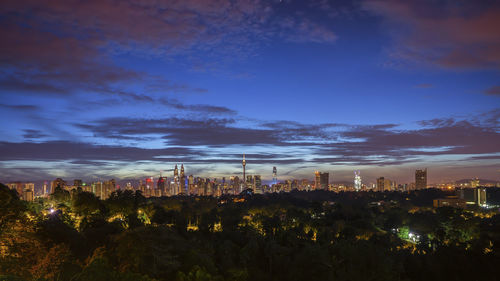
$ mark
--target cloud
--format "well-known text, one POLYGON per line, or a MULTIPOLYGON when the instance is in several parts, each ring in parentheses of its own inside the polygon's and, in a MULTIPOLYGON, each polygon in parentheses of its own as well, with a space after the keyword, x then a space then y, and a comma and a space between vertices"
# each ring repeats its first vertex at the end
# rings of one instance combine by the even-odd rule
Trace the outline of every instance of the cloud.
POLYGON ((31 93, 47 95, 48 94, 53 94, 58 95, 67 93, 67 91, 63 89, 47 83, 43 83, 38 81, 32 82, 28 81, 24 81, 12 76, 5 79, 0 80, 0 91, 10 92, 15 93, 31 93))
POLYGON ((26 139, 40 139, 48 136, 42 132, 38 130, 29 129, 25 129, 23 130, 24 132, 23 137, 26 139))
MULTIPOLYGON (((313 160, 308 161, 323 163, 387 164, 407 163, 421 156, 489 154, 499 152, 500 134, 498 130, 498 112, 493 111, 488 114, 465 120, 449 118, 419 121, 420 128, 411 130, 398 129, 398 124, 359 125, 329 124, 310 125, 286 121, 268 122, 242 126, 237 119, 212 118, 200 120, 195 120, 176 118, 151 119, 115 118, 102 119, 90 124, 75 124, 80 128, 87 130, 99 138, 118 138, 122 136, 151 136, 164 140, 166 145, 183 146, 202 146, 209 150, 222 147, 242 146, 262 148, 295 148, 302 151, 299 155, 303 156, 309 154, 313 160)), ((290 157, 294 157, 293 152, 290 157)))
POLYGON ((0 104, 0 107, 7 109, 18 111, 27 111, 32 112, 30 111, 35 111, 39 110, 39 107, 35 105, 16 105, 4 104, 0 104))
MULTIPOLYGON (((88 175, 95 166, 110 168, 108 172, 112 173, 114 169, 129 169, 133 166, 138 176, 142 175, 139 168, 143 165, 149 169, 168 163, 183 163, 193 165, 200 173, 215 168, 207 165, 238 165, 241 161, 241 153, 245 152, 249 163, 257 165, 255 169, 259 170, 259 165, 297 165, 315 167, 328 165, 343 166, 364 166, 391 167, 421 163, 424 158, 427 164, 437 161, 456 164, 462 159, 465 166, 468 161, 493 161, 498 158, 500 138, 498 123, 498 112, 494 111, 466 119, 447 118, 419 121, 420 128, 405 130, 394 124, 360 125, 328 124, 314 126, 290 121, 263 122, 242 126, 238 119, 224 118, 213 118, 194 120, 175 118, 152 119, 124 118, 109 118, 98 120, 88 124, 74 124, 79 128, 89 132, 99 139, 101 144, 63 141, 0 142, 0 155, 3 165, 0 169, 9 173, 31 161, 40 161, 46 165, 66 165, 70 169, 77 169, 70 165, 76 165, 81 169, 88 169, 88 175), (124 138, 165 141, 163 148, 152 148, 133 146, 129 144, 111 145, 115 140, 124 138), (316 141, 310 141, 312 135, 316 141)), ((36 135, 41 133, 36 131, 25 131, 36 135)))
POLYGON ((489 88, 484 91, 485 94, 490 95, 496 96, 500 96, 500 86, 493 86, 489 88))
POLYGON ((187 105, 177 101, 179 100, 162 98, 159 101, 161 104, 178 110, 186 110, 191 111, 208 114, 224 114, 235 115, 237 112, 229 108, 221 106, 208 105, 202 104, 187 105))
POLYGON ((414 86, 417 88, 431 88, 435 86, 432 84, 427 83, 424 83, 420 84, 414 86))
POLYGON ((500 68, 500 30, 496 27, 500 26, 500 3, 493 1, 471 1, 466 3, 462 1, 444 1, 438 2, 430 0, 421 1, 417 0, 406 1, 386 0, 364 1, 364 9, 381 16, 385 19, 387 29, 396 37, 396 46, 392 53, 400 59, 405 60, 423 61, 439 65, 446 68, 500 68))
POLYGON ((194 154, 199 155, 203 155, 203 153, 184 147, 174 147, 159 149, 146 149, 134 147, 129 147, 106 145, 98 145, 65 141, 50 141, 41 143, 28 142, 18 143, 4 142, 0 142, 0 154, 3 161, 21 160, 36 161, 58 161, 62 160, 85 161, 94 161, 98 160, 107 161, 130 161, 155 160, 157 156, 162 156, 174 158, 180 158, 194 154))

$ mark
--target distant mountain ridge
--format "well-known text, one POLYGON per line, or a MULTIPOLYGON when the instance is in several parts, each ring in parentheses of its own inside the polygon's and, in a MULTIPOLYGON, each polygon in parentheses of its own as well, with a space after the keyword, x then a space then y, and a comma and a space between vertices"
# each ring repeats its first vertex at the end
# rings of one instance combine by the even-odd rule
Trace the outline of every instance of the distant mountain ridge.
MULTIPOLYGON (((495 180, 481 179, 480 180, 479 178, 479 183, 482 184, 494 184, 500 181, 495 180)), ((460 179, 462 180, 457 180, 456 182, 457 184, 466 183, 470 183, 471 180, 474 180, 472 179, 460 179)))

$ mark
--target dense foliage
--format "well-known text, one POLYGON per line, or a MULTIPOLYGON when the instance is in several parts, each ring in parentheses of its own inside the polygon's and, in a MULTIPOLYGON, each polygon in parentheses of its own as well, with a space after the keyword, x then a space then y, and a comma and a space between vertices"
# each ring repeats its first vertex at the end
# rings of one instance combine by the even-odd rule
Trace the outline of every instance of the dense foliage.
MULTIPOLYGON (((0 280, 264 280, 496 280, 500 274, 500 219, 497 210, 489 211, 473 207, 467 210, 450 208, 432 208, 432 199, 446 196, 443 191, 433 189, 408 193, 345 192, 341 193, 317 191, 216 198, 208 197, 184 197, 144 198, 140 192, 118 191, 105 201, 100 200, 91 193, 76 190, 69 192, 58 188, 49 198, 30 203, 18 200, 17 193, 0 184, 0 280)), ((497 190, 491 190, 491 194, 500 194, 497 190)))

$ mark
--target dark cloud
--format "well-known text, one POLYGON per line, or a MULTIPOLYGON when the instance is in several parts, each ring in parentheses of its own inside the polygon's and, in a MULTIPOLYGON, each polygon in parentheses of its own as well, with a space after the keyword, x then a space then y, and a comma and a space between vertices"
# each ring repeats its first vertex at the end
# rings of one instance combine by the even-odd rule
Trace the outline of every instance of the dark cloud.
POLYGON ((373 155, 396 157, 411 157, 419 155, 476 154, 487 154, 500 152, 500 133, 497 126, 490 127, 488 123, 483 124, 465 120, 443 119, 433 119, 435 120, 423 121, 421 123, 428 126, 417 130, 391 130, 375 128, 370 127, 366 128, 361 127, 341 133, 343 138, 361 139, 364 141, 338 143, 325 150, 326 154, 362 156, 373 155))
POLYGON ((13 82, 8 85, 9 89, 32 91, 36 90, 57 92, 69 89, 97 89, 109 87, 115 83, 148 80, 145 90, 164 90, 168 88, 179 91, 188 91, 205 92, 205 89, 181 85, 174 85, 169 81, 157 77, 153 82, 150 75, 119 66, 114 63, 112 57, 118 54, 133 53, 155 57, 167 55, 188 54, 192 56, 205 51, 212 53, 218 52, 226 58, 229 52, 233 57, 250 53, 249 49, 256 44, 256 37, 264 40, 278 36, 286 40, 305 42, 332 42, 336 37, 328 27, 303 16, 297 16, 287 20, 277 17, 274 6, 280 4, 258 0, 228 0, 138 1, 130 0, 117 2, 110 0, 92 0, 83 2, 74 0, 62 1, 50 1, 43 4, 35 0, 20 1, 8 0, 3 2, 0 8, 3 23, 0 28, 0 59, 4 66, 9 66, 13 82))
POLYGON ((500 64, 500 19, 500 5, 498 1, 481 0, 477 1, 454 1, 412 0, 408 1, 386 0, 364 1, 364 8, 383 17, 386 21, 386 27, 391 30, 391 34, 396 34, 396 47, 392 54, 403 60, 409 59, 428 62, 449 68, 498 68, 500 64))
MULTIPOLYGON (((199 120, 176 118, 152 119, 109 118, 86 124, 76 124, 77 127, 88 130, 98 137, 113 138, 113 136, 132 136, 153 134, 162 135, 166 143, 170 145, 205 145, 209 146, 242 145, 309 146, 314 146, 316 141, 332 141, 337 137, 332 133, 325 129, 339 126, 335 124, 328 124, 310 125, 288 122, 269 122, 253 127, 241 127, 237 125, 237 120, 229 118, 211 118, 199 120)), ((202 107, 207 112, 227 112, 224 108, 220 110, 214 110, 210 107, 202 107)))
POLYGON ((500 155, 489 155, 485 156, 474 156, 467 159, 469 160, 498 160, 496 159, 500 160, 500 155))
POLYGON ((34 111, 39 110, 39 107, 35 105, 16 105, 4 104, 0 104, 0 107, 7 109, 9 109, 19 111, 34 111))
MULTIPOLYGON (((139 119, 121 118, 103 119, 90 124, 78 124, 77 126, 91 132, 97 137, 112 138, 123 136, 135 136, 156 135, 162 138, 168 145, 183 146, 204 146, 208 149, 227 146, 286 147, 304 149, 315 156, 312 162, 325 163, 348 163, 382 165, 408 163, 418 156, 447 155, 489 154, 500 152, 500 134, 497 123, 493 122, 495 111, 476 120, 458 120, 451 118, 427 120, 419 122, 422 128, 410 130, 398 129, 398 125, 394 124, 365 125, 351 126, 337 124, 309 125, 284 121, 261 123, 265 126, 251 127, 240 127, 235 119, 220 119, 192 120, 175 118, 157 119, 139 119)), ((285 159, 284 155, 273 154, 267 158, 263 155, 256 156, 256 160, 285 159)), ((290 158, 297 158, 293 155, 302 155, 291 153, 290 158)), ((228 158, 239 158, 235 154, 228 158)))
POLYGON ((236 122, 234 119, 217 119, 211 118, 203 120, 196 120, 175 118, 155 119, 112 118, 100 120, 92 124, 77 124, 78 127, 89 130, 97 136, 102 137, 123 136, 129 136, 155 134, 162 135, 166 143, 170 145, 181 145, 185 146, 194 145, 219 145, 240 144, 244 145, 257 144, 279 144, 280 140, 274 134, 272 130, 255 129, 231 127, 230 125, 236 122))
POLYGON ((500 96, 500 86, 493 86, 484 91, 485 94, 490 95, 496 96, 500 96))
POLYGON ((33 93, 46 95, 49 94, 54 94, 58 95, 67 93, 67 91, 63 89, 47 83, 35 82, 25 81, 18 79, 14 77, 8 77, 8 78, 0 80, 0 91, 9 92, 17 94, 22 93, 33 93))
MULTIPOLYGON (((282 148, 284 152, 276 153, 249 152, 246 156, 248 163, 257 164, 344 165, 390 166, 417 163, 421 157, 453 155, 462 156, 464 160, 496 160, 500 151, 500 133, 497 123, 489 121, 498 112, 494 111, 469 120, 443 119, 436 119, 419 122, 423 126, 418 129, 404 130, 393 124, 365 125, 351 126, 335 124, 325 124, 325 128, 316 127, 298 123, 284 121, 267 123, 265 128, 238 127, 238 121, 233 119, 213 118, 202 120, 191 120, 175 118, 159 119, 144 119, 122 118, 102 119, 90 124, 77 124, 79 128, 86 130, 101 138, 119 139, 124 137, 137 138, 162 139, 172 147, 162 148, 144 148, 127 145, 103 145, 62 141, 30 142, 17 143, 7 142, 0 142, 0 159, 5 163, 22 160, 53 162, 63 162, 84 167, 117 167, 115 163, 140 165, 142 163, 162 165, 162 163, 181 163, 197 165, 218 164, 240 164, 242 155, 238 153, 221 153, 221 148, 241 149, 241 154, 247 151, 282 148), (323 130, 327 140, 320 142, 308 142, 310 136, 320 132, 319 139, 323 130), (335 134, 335 141, 329 142, 331 134, 335 134), (290 142, 290 138, 304 141, 290 142), (284 132, 287 128, 293 128, 288 132, 284 132), (327 131, 332 128, 341 130, 327 131)), ((34 130, 26 133, 41 134, 34 130)))
POLYGON ((414 87, 418 88, 431 88, 435 85, 427 83, 421 83, 423 84, 419 84, 414 87))
POLYGON ((190 105, 184 104, 174 99, 169 99, 163 98, 159 100, 161 104, 178 110, 185 110, 203 113, 208 114, 226 114, 233 115, 237 113, 237 112, 233 110, 226 107, 220 106, 208 105, 200 104, 190 105))
POLYGON ((26 132, 23 135, 24 138, 27 139, 38 139, 43 138, 48 136, 44 133, 38 130, 28 129, 26 129, 22 131, 26 132))
POLYGON ((64 141, 51 141, 38 143, 28 142, 22 143, 0 142, 0 158, 2 161, 13 160, 29 160, 52 161, 66 160, 83 161, 93 161, 97 160, 110 161, 129 161, 154 160, 161 156, 179 158, 195 154, 198 155, 204 155, 199 151, 195 151, 189 148, 183 147, 175 147, 159 149, 146 149, 134 147, 113 146, 97 145, 85 143, 79 143, 64 141))

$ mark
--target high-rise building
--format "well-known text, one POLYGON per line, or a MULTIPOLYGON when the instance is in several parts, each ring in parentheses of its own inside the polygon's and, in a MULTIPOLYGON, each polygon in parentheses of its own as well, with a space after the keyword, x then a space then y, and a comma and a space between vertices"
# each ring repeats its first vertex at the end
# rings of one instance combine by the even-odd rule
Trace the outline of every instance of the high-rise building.
POLYGON ((471 180, 470 183, 471 187, 473 188, 477 188, 480 184, 480 182, 478 178, 476 176, 476 178, 471 180))
POLYGON ((26 186, 23 196, 23 200, 28 201, 33 201, 34 199, 34 184, 32 183, 28 183, 24 186, 26 186))
POLYGON ((464 200, 467 204, 475 204, 481 206, 486 204, 486 189, 482 188, 464 188, 466 189, 462 189, 456 190, 456 193, 459 198, 464 200))
POLYGON ((179 191, 179 183, 178 168, 176 163, 174 170, 174 174, 173 183, 171 186, 171 195, 178 195, 179 191))
POLYGON ((314 187, 316 190, 321 189, 326 190, 328 189, 329 179, 329 173, 324 173, 317 171, 315 173, 315 183, 314 187))
POLYGON ((277 169, 274 165, 273 170, 273 180, 272 184, 277 184, 277 169))
POLYGON ((182 194, 186 194, 186 179, 185 175, 184 168, 183 164, 181 164, 180 180, 179 193, 182 194))
POLYGON ((53 193, 55 191, 56 187, 61 187, 59 188, 64 189, 66 185, 66 182, 60 178, 57 178, 57 179, 51 182, 51 188, 50 193, 53 193))
POLYGON ((354 174, 355 174, 354 181, 354 187, 356 191, 360 191, 362 186, 362 182, 360 174, 360 171, 355 171, 354 174))
POLYGON ((231 184, 233 191, 234 194, 239 194, 240 192, 240 181, 238 176, 234 176, 230 178, 231 184))
POLYGON ((7 185, 10 189, 15 190, 20 198, 23 198, 24 188, 22 182, 9 182, 11 183, 7 183, 7 185))
POLYGON ((82 180, 78 179, 74 179, 74 184, 73 184, 75 188, 80 187, 81 187, 83 183, 82 180))
POLYGON ((262 185, 262 183, 261 176, 259 175, 254 175, 254 184, 256 189, 260 189, 262 185))
POLYGON ((99 181, 97 182, 92 183, 92 192, 98 197, 102 200, 105 199, 105 194, 102 182, 99 181))
POLYGON ((42 196, 46 196, 47 195, 49 191, 48 189, 48 185, 47 181, 44 181, 42 192, 42 196))
POLYGON ((246 185, 245 184, 246 175, 245 171, 246 165, 245 154, 243 154, 242 166, 243 168, 243 176, 242 181, 243 179, 243 184, 242 188, 245 189, 246 185))
MULTIPOLYGON (((103 182, 102 189, 103 190, 101 199, 107 199, 116 189, 116 181, 113 179, 103 182)), ((151 187, 153 186, 153 179, 152 177, 147 179, 150 181, 148 181, 151 187)))
POLYGON ((415 173, 415 189, 419 190, 422 189, 426 189, 427 187, 427 169, 423 169, 425 170, 416 170, 415 173))
POLYGON ((390 180, 388 179, 383 178, 385 177, 379 177, 381 178, 377 178, 377 183, 376 190, 380 192, 387 191, 391 191, 392 189, 392 184, 390 180))
POLYGON ((161 190, 163 192, 165 190, 167 181, 168 180, 167 177, 163 177, 160 175, 159 179, 158 177, 157 185, 157 189, 161 190))

